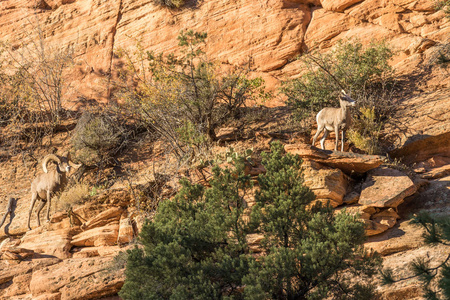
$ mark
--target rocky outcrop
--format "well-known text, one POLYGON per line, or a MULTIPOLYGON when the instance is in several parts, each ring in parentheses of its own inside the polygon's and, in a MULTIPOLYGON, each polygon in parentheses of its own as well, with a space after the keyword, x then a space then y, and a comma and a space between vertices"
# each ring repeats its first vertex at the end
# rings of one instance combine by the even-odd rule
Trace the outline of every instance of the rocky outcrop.
POLYGON ((36 252, 53 256, 63 259, 71 256, 69 252, 72 247, 71 242, 74 233, 78 231, 77 229, 67 228, 52 231, 48 231, 43 227, 39 227, 39 228, 29 231, 23 236, 19 245, 21 248, 30 249, 36 252))
POLYGON ((349 175, 356 173, 362 174, 381 165, 385 159, 381 156, 373 155, 363 155, 354 153, 325 150, 322 150, 303 143, 299 143, 295 144, 291 144, 285 145, 285 152, 298 155, 303 159, 312 160, 328 166, 330 167, 337 168, 349 175))
POLYGON ((392 1, 346 0, 334 1, 328 0, 290 1, 278 0, 262 2, 257 0, 245 1, 233 1, 213 0, 205 2, 198 2, 191 7, 174 10, 162 8, 147 0, 119 0, 99 2, 94 5, 89 0, 57 1, 35 1, 31 2, 6 0, 0 4, 0 39, 9 41, 15 47, 20 49, 21 42, 30 43, 29 37, 36 38, 34 28, 40 27, 46 43, 53 48, 75 46, 77 61, 69 76, 74 90, 68 91, 71 100, 82 99, 109 100, 111 89, 110 75, 122 64, 113 53, 117 49, 135 47, 137 42, 146 50, 165 53, 176 52, 177 42, 176 37, 182 28, 208 32, 207 56, 223 64, 239 65, 251 58, 256 74, 265 78, 270 89, 278 86, 284 77, 296 76, 300 71, 294 58, 306 50, 328 48, 341 39, 355 38, 367 44, 374 40, 386 40, 399 51, 395 62, 399 69, 409 72, 424 61, 441 43, 445 43, 450 31, 450 24, 441 12, 435 12, 433 1, 392 1))
POLYGON ((108 265, 111 265, 112 258, 102 258, 96 257, 94 258, 89 258, 71 259, 65 260, 58 264, 51 265, 46 268, 42 268, 34 272, 29 283, 31 295, 35 296, 44 294, 53 293, 59 294, 61 299, 98 299, 104 296, 117 294, 124 282, 123 272, 111 274, 107 271, 108 265))
POLYGON ((443 156, 450 159, 450 102, 447 101, 450 89, 446 88, 442 88, 435 91, 418 95, 414 95, 409 98, 404 100, 393 118, 387 125, 386 132, 386 139, 391 141, 391 145, 392 149, 389 154, 391 157, 396 158, 407 164, 420 163, 436 156, 443 156))
POLYGON ((0 245, 0 271, 0 287, 5 284, 0 290, 0 298, 59 299, 96 299, 106 296, 117 294, 124 282, 123 267, 116 267, 113 262, 114 257, 121 251, 125 250, 127 246, 135 237, 135 231, 132 225, 134 220, 129 217, 127 209, 118 206, 106 207, 89 203, 73 210, 70 214, 61 212, 53 215, 49 223, 27 232, 19 239, 10 238, 4 239, 0 245), (86 221, 75 225, 70 216, 76 220, 82 219, 86 221), (90 216, 89 220, 83 219, 90 216))
POLYGON ((417 190, 416 184, 403 172, 380 165, 387 159, 380 156, 356 154, 349 152, 338 152, 319 149, 303 143, 285 144, 285 152, 298 155, 303 159, 303 172, 305 184, 315 193, 316 199, 325 203, 329 201, 334 208, 339 207, 338 212, 342 209, 341 205, 346 204, 343 208, 352 214, 357 214, 366 223, 366 234, 370 236, 379 234, 393 227, 400 217, 395 209, 403 202, 405 198, 414 194, 417 190), (354 187, 355 183, 355 174, 359 179, 362 174, 367 177, 358 188, 354 187))
POLYGON ((327 167, 316 162, 307 160, 302 164, 304 179, 304 184, 312 190, 316 197, 316 199, 324 203, 330 201, 330 204, 334 207, 341 205, 348 186, 348 180, 346 175, 339 169, 327 167))
POLYGON ((396 208, 407 197, 415 193, 417 188, 411 179, 406 174, 394 169, 383 167, 368 172, 368 177, 363 184, 361 194, 358 202, 363 205, 369 205, 375 207, 391 207, 396 208))

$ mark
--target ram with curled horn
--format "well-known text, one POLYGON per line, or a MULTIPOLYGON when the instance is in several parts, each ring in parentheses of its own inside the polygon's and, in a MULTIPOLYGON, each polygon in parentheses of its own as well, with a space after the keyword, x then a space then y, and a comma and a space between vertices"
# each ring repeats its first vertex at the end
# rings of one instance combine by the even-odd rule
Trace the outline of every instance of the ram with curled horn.
POLYGON ((70 154, 68 151, 65 156, 58 156, 54 154, 47 154, 42 161, 42 166, 44 173, 37 176, 33 181, 31 185, 31 191, 32 195, 31 200, 31 205, 29 210, 27 226, 31 231, 30 223, 30 219, 34 205, 37 199, 41 201, 37 210, 37 223, 40 227, 40 218, 39 216, 42 209, 48 201, 46 221, 49 221, 49 215, 50 211, 51 199, 57 192, 61 192, 66 186, 68 181, 67 174, 70 171, 71 167, 79 168, 82 164, 74 164, 70 159, 70 154), (49 171, 47 166, 50 161, 54 161, 56 164, 56 169, 49 171))

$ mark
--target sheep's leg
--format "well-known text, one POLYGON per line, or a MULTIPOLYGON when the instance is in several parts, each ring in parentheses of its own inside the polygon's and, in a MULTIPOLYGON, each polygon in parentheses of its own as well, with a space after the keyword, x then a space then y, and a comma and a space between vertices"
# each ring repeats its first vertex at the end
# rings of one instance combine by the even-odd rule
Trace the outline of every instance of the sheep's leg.
POLYGON ((338 150, 339 136, 339 129, 336 125, 335 130, 336 139, 335 146, 335 150, 333 151, 338 151, 337 148, 338 150))
POLYGON ((326 138, 328 135, 328 131, 325 127, 323 136, 320 142, 321 146, 321 149, 324 150, 325 150, 324 145, 324 141, 325 143, 326 138))
POLYGON ((345 130, 342 130, 342 132, 341 137, 342 135, 341 144, 341 152, 344 152, 344 144, 345 134, 345 130))
POLYGON ((30 221, 30 219, 34 205, 37 198, 37 193, 32 193, 31 204, 29 211, 28 218, 28 220, 27 225, 29 230, 31 230, 30 221))
POLYGON ((44 206, 46 202, 47 201, 41 200, 41 202, 37 210, 37 218, 38 228, 40 225, 40 213, 44 206))
POLYGON ((47 191, 47 200, 48 204, 47 211, 46 220, 48 221, 50 220, 49 216, 51 203, 51 192, 49 191, 47 191))
POLYGON ((324 128, 323 126, 319 126, 315 135, 313 139, 312 146, 314 146, 319 135, 324 128))

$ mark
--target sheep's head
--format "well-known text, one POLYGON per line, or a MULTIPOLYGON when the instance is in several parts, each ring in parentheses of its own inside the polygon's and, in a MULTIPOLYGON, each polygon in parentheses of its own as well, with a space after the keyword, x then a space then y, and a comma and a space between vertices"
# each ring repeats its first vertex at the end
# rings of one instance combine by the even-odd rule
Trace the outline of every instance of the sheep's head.
POLYGON ((69 172, 71 169, 71 167, 79 168, 82 164, 75 164, 71 161, 69 152, 64 156, 58 156, 54 154, 49 154, 45 156, 42 162, 42 166, 45 173, 48 173, 47 165, 50 160, 54 161, 58 166, 60 172, 69 172))
POLYGON ((356 101, 349 96, 344 90, 341 90, 340 96, 339 98, 342 106, 342 101, 345 106, 350 106, 354 107, 356 105, 356 101))

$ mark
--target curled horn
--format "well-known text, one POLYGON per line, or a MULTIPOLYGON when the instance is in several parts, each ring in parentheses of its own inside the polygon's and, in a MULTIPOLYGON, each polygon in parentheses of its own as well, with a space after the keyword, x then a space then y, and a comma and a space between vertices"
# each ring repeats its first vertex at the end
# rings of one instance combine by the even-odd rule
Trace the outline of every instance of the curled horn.
POLYGON ((48 154, 47 157, 46 155, 42 161, 42 166, 45 173, 48 173, 47 165, 50 160, 51 160, 55 161, 58 165, 62 163, 61 162, 59 158, 56 155, 52 154, 48 154))

